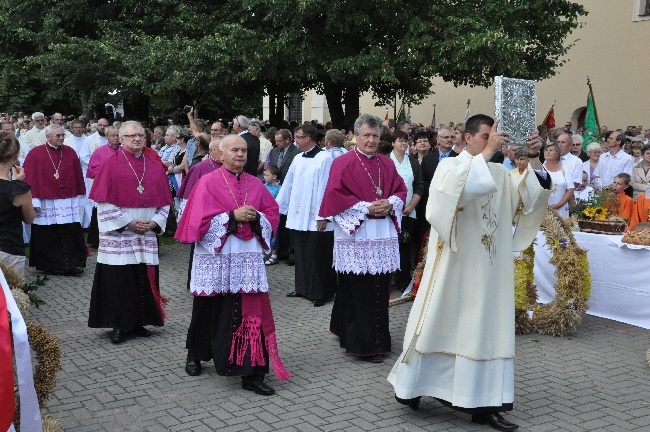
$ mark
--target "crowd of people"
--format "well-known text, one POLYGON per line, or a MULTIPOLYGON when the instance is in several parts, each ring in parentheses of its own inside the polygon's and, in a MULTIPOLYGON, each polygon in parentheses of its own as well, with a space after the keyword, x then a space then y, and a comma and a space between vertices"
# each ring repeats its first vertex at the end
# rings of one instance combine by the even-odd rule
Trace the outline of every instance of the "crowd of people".
MULTIPOLYGON (((566 126, 549 129, 542 125, 537 128, 544 147, 539 157, 553 180, 553 189, 548 203, 550 208, 556 210, 561 217, 568 218, 572 213, 580 211, 580 202, 586 203, 596 191, 609 191, 617 197, 610 216, 626 220, 631 230, 638 222, 648 222, 648 206, 646 200, 650 178, 650 130, 642 131, 642 127, 629 126, 626 130, 619 129, 610 131, 604 125, 601 129, 602 141, 585 145, 581 134, 572 130, 571 123, 567 122, 566 126)), ((517 166, 517 158, 521 157, 526 164, 526 155, 521 153, 517 156, 518 145, 503 149, 504 158, 503 163, 512 170, 517 166)))
POLYGON ((349 131, 313 122, 275 126, 239 115, 231 120, 198 120, 189 106, 185 124, 154 119, 146 122, 78 118, 68 119, 56 112, 47 122, 44 113, 2 115, 0 137, 0 259, 24 275, 25 245, 29 245, 29 265, 44 273, 71 276, 83 273, 90 247, 98 248, 88 319, 89 327, 110 329, 110 342, 121 343, 128 337, 149 337, 147 326, 163 326, 167 301, 159 287, 158 235, 170 236, 192 245, 186 284, 194 299, 187 339, 186 374, 201 375, 202 363, 212 360, 219 375, 241 376, 243 388, 267 396, 276 392, 264 380, 271 364, 279 380, 291 377, 280 359, 265 269, 282 261, 295 267, 295 284, 286 297, 307 299, 316 308, 333 301, 330 329, 346 353, 377 364, 392 350, 388 309, 391 285, 404 291, 411 279, 411 270, 426 234, 430 234, 425 276, 408 322, 403 351, 389 377, 398 401, 418 410, 421 396, 432 396, 453 408, 472 415, 472 420, 505 431, 518 428, 498 414, 514 407, 514 301, 512 253, 531 244, 546 206, 568 218, 573 201, 586 199, 590 189, 608 188, 621 197, 620 216, 637 223, 647 221, 650 160, 649 130, 603 131, 605 141, 582 148, 582 137, 569 127, 533 131, 527 146, 509 146, 509 136, 489 116, 477 115, 462 123, 434 128, 362 114, 349 131))

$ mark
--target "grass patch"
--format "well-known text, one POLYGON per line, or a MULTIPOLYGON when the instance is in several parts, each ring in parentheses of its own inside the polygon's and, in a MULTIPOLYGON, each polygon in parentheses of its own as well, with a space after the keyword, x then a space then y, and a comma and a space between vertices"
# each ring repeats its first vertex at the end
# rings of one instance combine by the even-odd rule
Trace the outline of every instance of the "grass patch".
POLYGON ((179 243, 177 240, 172 237, 160 236, 158 236, 159 241, 159 245, 163 246, 164 245, 174 245, 179 243))

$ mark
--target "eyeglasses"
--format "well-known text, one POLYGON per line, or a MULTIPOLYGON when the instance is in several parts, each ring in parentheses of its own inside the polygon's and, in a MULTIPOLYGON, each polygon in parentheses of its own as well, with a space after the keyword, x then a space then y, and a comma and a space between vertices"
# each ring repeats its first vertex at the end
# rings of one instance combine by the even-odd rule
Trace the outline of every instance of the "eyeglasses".
POLYGON ((438 138, 445 139, 455 139, 455 135, 451 135, 453 136, 441 136, 438 138))
POLYGON ((54 137, 65 137, 65 134, 53 134, 54 137))
POLYGON ((297 140, 300 139, 304 139, 308 137, 306 136, 301 136, 295 135, 295 139, 297 140))
POLYGON ((130 139, 133 139, 137 137, 142 138, 146 137, 145 136, 145 134, 141 133, 137 133, 139 134, 126 134, 122 135, 122 137, 130 139))

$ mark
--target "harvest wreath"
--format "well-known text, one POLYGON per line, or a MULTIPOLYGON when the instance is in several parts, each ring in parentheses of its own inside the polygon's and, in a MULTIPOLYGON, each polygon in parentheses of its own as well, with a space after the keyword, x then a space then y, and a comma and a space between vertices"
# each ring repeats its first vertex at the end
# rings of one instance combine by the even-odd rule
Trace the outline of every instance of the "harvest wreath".
POLYGON ((538 306, 536 288, 533 281, 534 250, 532 245, 522 253, 520 257, 515 258, 515 327, 517 335, 533 332, 555 336, 564 336, 576 330, 588 307, 585 302, 590 298, 591 286, 591 278, 586 250, 578 246, 569 226, 555 211, 548 209, 540 228, 546 237, 546 242, 552 253, 550 263, 556 265, 557 282, 554 287, 556 295, 552 302, 538 306), (529 317, 528 310, 533 311, 533 318, 529 317))

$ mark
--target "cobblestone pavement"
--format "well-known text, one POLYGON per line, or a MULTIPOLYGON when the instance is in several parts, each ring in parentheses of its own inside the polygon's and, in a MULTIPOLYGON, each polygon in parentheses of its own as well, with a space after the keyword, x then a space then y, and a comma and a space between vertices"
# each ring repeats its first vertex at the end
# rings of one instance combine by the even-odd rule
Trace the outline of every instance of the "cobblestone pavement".
MULTIPOLYGON (((153 328, 153 335, 147 339, 130 339, 118 346, 109 343, 108 330, 90 329, 86 323, 96 255, 89 259, 86 273, 79 277, 51 276, 49 282, 37 292, 47 304, 38 309, 31 308, 29 319, 41 323, 63 341, 64 353, 55 391, 47 405, 47 411, 59 419, 66 432, 117 431, 363 431, 491 431, 491 427, 472 424, 468 415, 456 413, 430 398, 424 398, 418 413, 397 403, 386 377, 401 350, 404 329, 411 302, 390 308, 393 352, 384 364, 371 364, 346 356, 328 327, 332 303, 316 309, 307 300, 284 297, 293 287, 293 268, 282 263, 268 268, 271 295, 282 359, 293 376, 289 382, 279 382, 270 374, 266 381, 277 390, 276 396, 262 397, 241 389, 239 377, 219 377, 209 363, 204 363, 203 375, 189 378, 184 372, 185 338, 191 314, 191 297, 185 288, 189 249, 186 245, 161 246, 160 280, 163 293, 170 299, 165 327, 153 328)), ((650 331, 608 320, 588 316, 575 334, 565 338, 531 335, 517 336, 516 385, 515 410, 506 418, 519 424, 521 431, 650 431, 650 369, 645 362, 645 352, 650 345, 650 331)))

